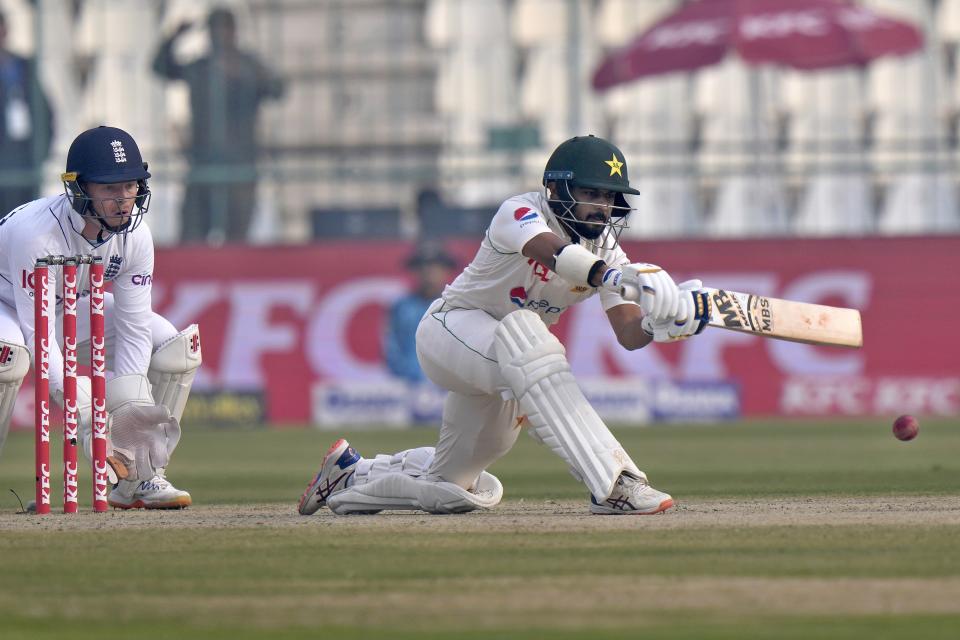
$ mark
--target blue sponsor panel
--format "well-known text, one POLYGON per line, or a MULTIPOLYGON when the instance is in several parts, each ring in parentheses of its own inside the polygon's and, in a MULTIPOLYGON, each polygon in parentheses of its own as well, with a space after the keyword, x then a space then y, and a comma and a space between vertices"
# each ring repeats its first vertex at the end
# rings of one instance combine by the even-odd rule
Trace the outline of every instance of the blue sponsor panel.
POLYGON ((641 378, 614 378, 588 378, 578 382, 580 387, 588 401, 600 417, 607 423, 626 426, 649 423, 653 417, 651 409, 651 381, 641 378))
POLYGON ((410 385, 409 391, 410 407, 410 421, 413 425, 422 426, 439 426, 442 420, 443 408, 447 392, 427 380, 423 383, 410 385))
POLYGON ((740 390, 738 384, 724 381, 699 382, 677 381, 657 381, 652 387, 652 414, 656 421, 701 421, 730 420, 738 418, 741 414, 740 390))
MULTIPOLYGON (((578 384, 587 400, 605 422, 620 426, 640 425, 658 421, 706 421, 734 419, 740 417, 740 397, 738 384, 724 382, 680 382, 658 381, 641 378, 604 377, 580 380, 578 384)), ((437 426, 441 423, 445 391, 428 382, 413 385, 396 379, 375 382, 349 383, 321 383, 313 386, 313 423, 320 429, 336 429, 352 426, 390 427, 437 426)))
POLYGON ((312 421, 317 428, 335 430, 344 426, 357 425, 376 427, 404 427, 410 423, 410 403, 408 387, 404 381, 387 380, 382 382, 346 383, 319 383, 314 386, 312 392, 312 421))
POLYGON ((431 383, 412 384, 398 380, 355 383, 321 383, 314 386, 312 416, 314 425, 321 429, 335 429, 345 426, 373 426, 401 427, 427 425, 436 426, 440 424, 446 392, 431 383))

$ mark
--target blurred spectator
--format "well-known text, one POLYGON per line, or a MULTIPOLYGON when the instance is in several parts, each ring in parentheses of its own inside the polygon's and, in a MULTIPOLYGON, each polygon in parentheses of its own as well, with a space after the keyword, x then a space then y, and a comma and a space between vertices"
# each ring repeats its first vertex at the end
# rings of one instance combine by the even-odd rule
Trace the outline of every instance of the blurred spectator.
POLYGON ((35 60, 21 57, 6 49, 7 25, 5 14, 0 10, 0 104, 4 110, 0 121, 0 217, 19 205, 33 200, 38 197, 42 164, 49 154, 52 137, 53 118, 50 104, 39 83, 37 66, 35 60))
POLYGON ((387 367, 393 375, 411 382, 420 382, 426 379, 420 368, 416 352, 416 333, 419 322, 431 303, 440 296, 444 288, 450 281, 457 263, 439 244, 424 243, 406 260, 406 267, 416 274, 416 285, 412 292, 398 299, 389 309, 384 341, 384 354, 387 367))
POLYGON ((172 35, 161 43, 153 62, 153 70, 165 79, 185 81, 189 85, 192 114, 191 137, 186 149, 189 171, 182 209, 182 240, 187 241, 245 241, 252 220, 256 194, 256 160, 257 156, 256 121, 262 100, 283 96, 283 81, 273 74, 252 54, 238 48, 234 13, 224 8, 216 8, 208 15, 207 24, 210 40, 210 52, 205 56, 185 64, 176 61, 173 51, 177 39, 194 25, 188 22, 180 24, 172 35))

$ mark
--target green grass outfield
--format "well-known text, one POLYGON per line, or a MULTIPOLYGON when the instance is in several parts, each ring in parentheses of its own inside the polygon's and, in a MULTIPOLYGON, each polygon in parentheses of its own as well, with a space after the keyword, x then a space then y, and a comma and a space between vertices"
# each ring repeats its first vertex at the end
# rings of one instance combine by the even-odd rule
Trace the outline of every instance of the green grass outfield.
MULTIPOLYGON (((505 502, 491 514, 448 516, 401 514, 340 518, 325 512, 306 518, 292 515, 297 498, 336 434, 307 430, 187 430, 168 475, 195 498, 188 512, 53 515, 45 519, 20 514, 11 487, 26 501, 32 496, 33 446, 30 434, 12 433, 0 458, 0 635, 1 639, 74 638, 349 638, 955 638, 960 637, 960 420, 925 421, 917 441, 898 443, 883 422, 806 423, 785 421, 710 425, 675 425, 616 430, 617 435, 657 486, 672 493, 681 506, 671 514, 646 518, 588 518, 585 492, 549 451, 523 436, 513 451, 491 469, 505 484, 505 502), (849 518, 816 509, 830 504, 846 504, 849 518)), ((433 443, 433 430, 349 432, 350 441, 366 455, 433 443)), ((89 509, 89 473, 80 476, 85 509, 89 509)), ((54 508, 59 506, 58 466, 54 465, 54 508)))

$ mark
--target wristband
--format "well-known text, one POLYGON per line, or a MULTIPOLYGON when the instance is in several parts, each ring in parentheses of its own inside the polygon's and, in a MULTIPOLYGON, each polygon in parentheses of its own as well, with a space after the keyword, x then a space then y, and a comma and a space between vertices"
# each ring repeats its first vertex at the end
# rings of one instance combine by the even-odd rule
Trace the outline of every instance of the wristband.
POLYGON ((554 271, 563 278, 571 282, 582 283, 592 286, 589 279, 595 270, 605 263, 592 253, 577 244, 569 244, 560 248, 555 255, 555 264, 554 271))

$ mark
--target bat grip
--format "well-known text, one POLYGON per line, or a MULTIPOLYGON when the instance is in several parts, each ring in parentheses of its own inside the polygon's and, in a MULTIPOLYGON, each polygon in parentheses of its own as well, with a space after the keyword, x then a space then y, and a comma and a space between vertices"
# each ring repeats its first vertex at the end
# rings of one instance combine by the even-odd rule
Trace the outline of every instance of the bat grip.
POLYGON ((623 283, 621 287, 621 297, 626 300, 635 302, 639 302, 641 291, 637 285, 629 283, 623 283))

